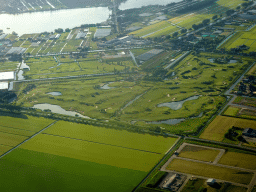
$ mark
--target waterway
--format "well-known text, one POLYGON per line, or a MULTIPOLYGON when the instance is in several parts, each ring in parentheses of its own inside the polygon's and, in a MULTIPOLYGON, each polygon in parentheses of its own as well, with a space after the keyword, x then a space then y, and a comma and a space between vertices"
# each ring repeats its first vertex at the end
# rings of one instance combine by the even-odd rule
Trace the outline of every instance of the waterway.
POLYGON ((106 7, 97 7, 95 8, 89 8, 71 9, 67 9, 51 11, 37 12, 17 14, 0 14, 0 28, 6 33, 12 33, 14 30, 20 36, 23 34, 39 33, 47 31, 48 32, 53 32, 55 29, 60 28, 64 29, 68 28, 72 28, 80 26, 83 24, 94 24, 103 22, 107 20, 111 14, 111 11, 106 7))
POLYGON ((74 116, 79 115, 77 116, 89 119, 91 118, 87 116, 84 116, 76 112, 71 111, 67 111, 59 106, 57 105, 53 105, 45 103, 46 104, 37 104, 32 107, 33 108, 44 110, 51 110, 51 112, 65 115, 74 116))
POLYGON ((160 0, 162 1, 158 0, 159 1, 153 0, 128 0, 125 2, 120 4, 119 9, 122 10, 137 8, 139 8, 143 6, 154 5, 165 5, 169 4, 173 2, 179 2, 182 0, 160 0))

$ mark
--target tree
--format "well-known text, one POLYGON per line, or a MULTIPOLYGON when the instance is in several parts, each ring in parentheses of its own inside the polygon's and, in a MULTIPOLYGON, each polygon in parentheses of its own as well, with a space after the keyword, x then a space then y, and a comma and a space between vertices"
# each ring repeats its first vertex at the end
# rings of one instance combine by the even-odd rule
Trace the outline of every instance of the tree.
POLYGON ((219 16, 215 15, 211 18, 214 20, 218 18, 218 17, 219 16))
POLYGON ((71 31, 68 27, 67 29, 66 27, 65 32, 70 32, 71 31))
POLYGON ((179 33, 178 32, 174 32, 173 34, 173 38, 177 37, 179 33))
POLYGON ((185 28, 181 30, 181 33, 186 33, 187 32, 187 28, 186 30, 185 28))
POLYGON ((57 29, 55 29, 55 33, 63 33, 65 31, 63 29, 59 28, 57 29))

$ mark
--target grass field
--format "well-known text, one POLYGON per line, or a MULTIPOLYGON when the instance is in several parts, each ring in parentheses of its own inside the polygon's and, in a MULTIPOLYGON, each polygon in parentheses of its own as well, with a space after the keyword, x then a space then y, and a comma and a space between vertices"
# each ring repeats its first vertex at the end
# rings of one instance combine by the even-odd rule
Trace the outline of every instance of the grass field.
POLYGON ((197 160, 210 162, 211 161, 213 162, 219 153, 220 151, 218 150, 210 149, 198 146, 199 147, 195 146, 186 145, 179 154, 179 157, 190 158, 188 159, 193 159, 197 160))
POLYGON ((72 123, 61 121, 59 121, 43 133, 49 134, 72 138, 79 139, 86 141, 89 141, 97 143, 102 143, 113 146, 120 146, 125 148, 129 148, 159 153, 164 153, 173 145, 177 138, 165 138, 161 136, 157 137, 129 132, 124 130, 125 131, 120 131, 112 129, 107 129, 102 127, 98 127, 90 125, 84 125, 72 123))
POLYGON ((244 168, 254 170, 256 170, 256 156, 254 155, 247 154, 241 153, 232 152, 228 152, 224 154, 218 163, 221 164, 232 166, 244 168))
POLYGON ((241 109, 236 107, 229 106, 225 112, 224 111, 224 115, 232 116, 236 116, 241 109))
POLYGON ((200 163, 189 161, 177 159, 175 159, 168 165, 167 169, 190 174, 207 177, 210 178, 214 178, 228 181, 235 182, 248 185, 252 179, 253 173, 247 172, 241 172, 238 170, 227 168, 219 167, 217 166, 200 163))
POLYGON ((224 137, 224 134, 233 126, 241 128, 245 128, 249 127, 255 129, 256 129, 256 121, 243 119, 236 118, 230 117, 221 116, 217 116, 210 124, 205 130, 199 138, 213 140, 218 141, 222 141, 224 137))

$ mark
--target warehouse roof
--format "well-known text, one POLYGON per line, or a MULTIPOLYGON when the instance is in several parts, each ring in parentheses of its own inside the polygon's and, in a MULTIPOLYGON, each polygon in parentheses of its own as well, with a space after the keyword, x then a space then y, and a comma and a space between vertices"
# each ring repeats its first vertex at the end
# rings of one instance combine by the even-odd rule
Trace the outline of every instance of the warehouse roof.
POLYGON ((110 35, 111 31, 111 29, 97 29, 97 30, 94 36, 96 38, 106 37, 106 36, 110 35))
POLYGON ((7 52, 7 56, 9 54, 23 54, 26 50, 28 48, 17 47, 13 47, 7 52))
POLYGON ((9 86, 8 82, 0 82, 0 90, 4 90, 9 88, 9 86))
POLYGON ((0 81, 2 81, 14 79, 15 75, 14 77, 14 72, 13 71, 11 72, 0 72, 0 81))
POLYGON ((153 49, 143 54, 138 56, 137 59, 144 61, 146 61, 159 54, 165 50, 162 49, 153 49))

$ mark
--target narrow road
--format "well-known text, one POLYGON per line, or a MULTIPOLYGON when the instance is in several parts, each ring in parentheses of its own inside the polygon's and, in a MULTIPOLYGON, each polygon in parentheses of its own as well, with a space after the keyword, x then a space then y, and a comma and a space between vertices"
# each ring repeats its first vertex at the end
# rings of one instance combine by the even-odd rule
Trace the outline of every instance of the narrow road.
POLYGON ((224 155, 225 151, 224 149, 220 149, 220 152, 219 153, 213 162, 213 164, 217 164, 223 155, 224 155))

